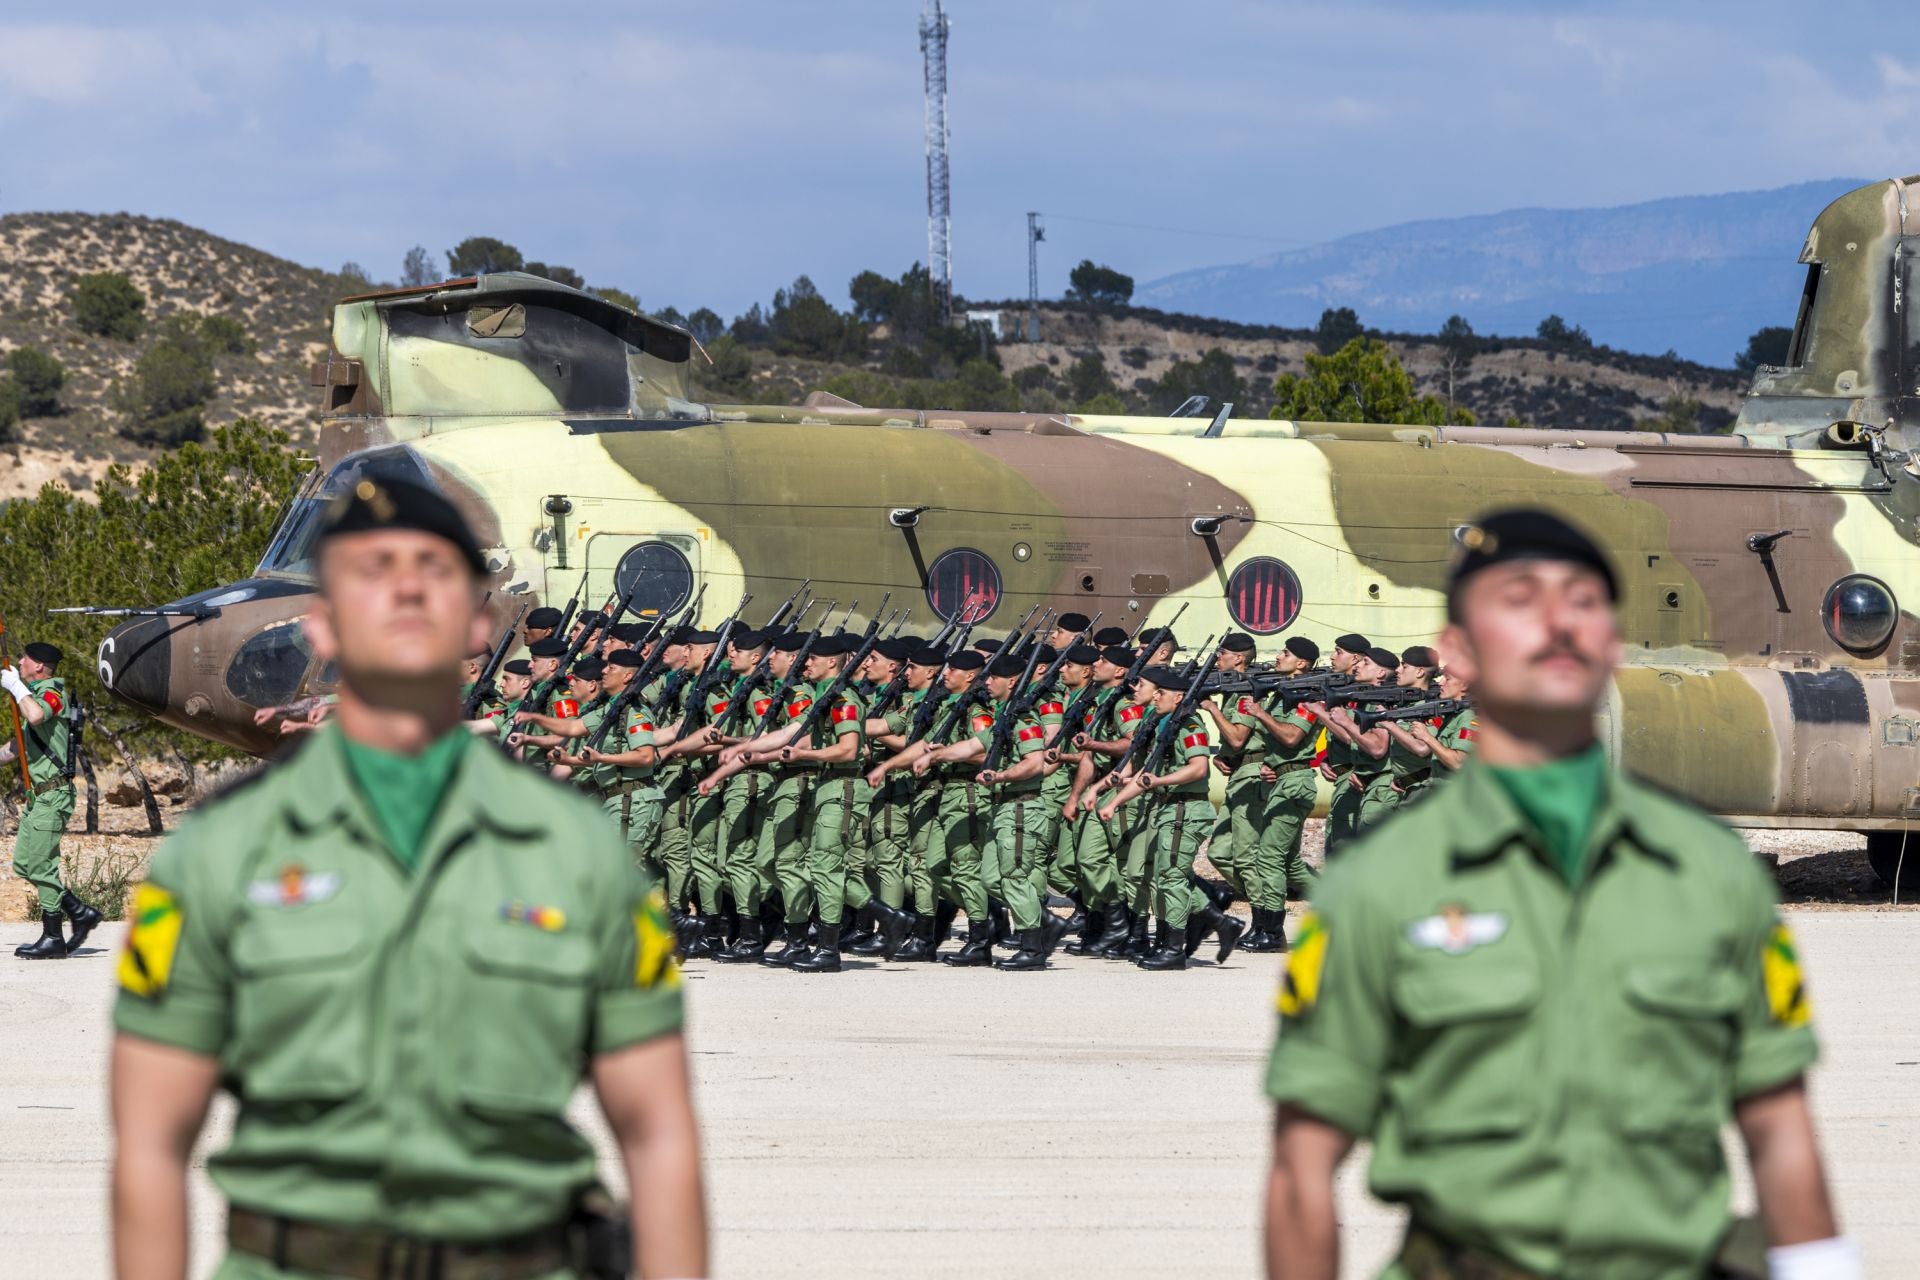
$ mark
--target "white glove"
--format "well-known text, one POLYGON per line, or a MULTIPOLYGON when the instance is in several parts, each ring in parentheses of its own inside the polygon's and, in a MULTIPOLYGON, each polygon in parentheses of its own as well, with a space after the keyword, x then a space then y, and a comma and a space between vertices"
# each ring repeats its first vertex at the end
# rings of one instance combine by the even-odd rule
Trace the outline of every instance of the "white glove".
POLYGON ((1786 1246, 1773 1247, 1766 1250, 1770 1280, 1862 1280, 1864 1272, 1858 1245, 1848 1237, 1838 1236, 1827 1239, 1786 1246))
POLYGON ((4 688, 18 703, 23 704, 33 696, 15 668, 9 667, 0 670, 0 688, 4 688))

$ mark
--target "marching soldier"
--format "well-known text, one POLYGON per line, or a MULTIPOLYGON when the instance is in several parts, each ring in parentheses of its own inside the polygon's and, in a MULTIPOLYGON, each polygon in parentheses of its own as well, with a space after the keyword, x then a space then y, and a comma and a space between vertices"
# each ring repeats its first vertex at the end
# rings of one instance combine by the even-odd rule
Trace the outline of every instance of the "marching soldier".
MULTIPOLYGON (((1386 748, 1384 759, 1386 768, 1372 777, 1363 798, 1359 824, 1363 829, 1378 823, 1412 796, 1430 778, 1430 768, 1424 753, 1415 749, 1412 740, 1395 721, 1381 721, 1366 736, 1368 741, 1381 734, 1386 748)), ((1413 646, 1400 655, 1393 673, 1393 683, 1398 687, 1428 691, 1439 662, 1431 647, 1413 646)))
POLYGON ((1047 768, 1042 797, 1052 828, 1041 893, 1053 892, 1071 900, 1074 910, 1066 921, 1066 932, 1077 935, 1067 948, 1071 954, 1082 954, 1099 938, 1104 912, 1088 903, 1077 864, 1078 828, 1065 818, 1066 807, 1072 796, 1079 755, 1070 745, 1078 726, 1066 727, 1063 718, 1069 706, 1093 684, 1092 668, 1101 655, 1092 645, 1082 642, 1069 646, 1058 672, 1059 690, 1038 705, 1042 725, 1047 726, 1047 768))
POLYGON ((1728 1182, 1718 1131, 1731 1118, 1745 1140, 1774 1276, 1858 1278, 1859 1254, 1837 1233, 1802 1081, 1817 1054, 1800 964, 1769 877, 1736 835, 1697 809, 1609 767, 1593 720, 1620 656, 1616 579, 1602 552, 1582 533, 1546 511, 1506 511, 1466 526, 1448 587, 1447 665, 1471 683, 1480 717, 1477 758, 1412 812, 1366 832, 1323 877, 1295 940, 1279 999, 1280 1027, 1265 1083, 1279 1107, 1265 1217, 1268 1274, 1329 1280, 1339 1267, 1334 1175, 1356 1138, 1371 1138, 1373 1190, 1413 1209, 1393 1277, 1705 1276, 1729 1227, 1728 1182))
MULTIPOLYGON (((892 909, 909 911, 908 937, 892 958, 903 959, 902 951, 911 947, 917 960, 921 948, 915 945, 922 914, 931 917, 931 904, 920 914, 908 905, 912 879, 911 822, 914 793, 910 777, 896 771, 868 784, 872 797, 866 819, 868 872, 873 896, 892 909)), ((910 662, 922 642, 901 635, 879 642, 870 656, 868 677, 877 690, 887 690, 906 671, 901 697, 893 707, 869 707, 864 727, 863 772, 869 772, 904 743, 904 735, 912 708, 931 685, 937 666, 930 668, 910 662)), ((868 940, 848 942, 847 952, 860 955, 884 954, 884 941, 870 907, 862 921, 863 931, 871 935, 868 940)))
MULTIPOLYGON (((18 667, 0 670, 0 685, 15 702, 25 749, 30 792, 17 831, 13 855, 14 872, 36 888, 43 936, 16 949, 14 954, 21 959, 62 959, 77 951, 103 918, 100 912, 67 889, 61 878, 60 841, 76 803, 70 758, 78 744, 71 741, 67 688, 56 672, 64 654, 54 645, 37 641, 26 645, 18 667), (63 924, 71 923, 71 936, 63 936, 63 924)), ((9 741, 0 750, 0 762, 13 763, 17 744, 9 741)))
MULTIPOLYGON (((1304 704, 1326 730, 1325 751, 1319 765, 1320 775, 1333 784, 1333 794, 1325 825, 1324 857, 1330 861, 1340 846, 1356 833, 1362 791, 1354 785, 1352 776, 1356 751, 1347 739, 1332 732, 1326 725, 1326 709, 1322 704, 1304 704)), ((1349 633, 1336 638, 1328 666, 1335 675, 1353 675, 1355 666, 1363 661, 1372 646, 1366 637, 1357 633, 1349 633)))
MULTIPOLYGON (((933 822, 927 829, 924 860, 935 891, 967 916, 967 938, 960 950, 939 960, 955 967, 990 966, 993 936, 983 864, 987 844, 993 839, 990 799, 975 777, 973 735, 992 728, 993 714, 976 695, 976 685, 984 680, 987 658, 975 648, 950 655, 944 680, 951 697, 936 714, 936 726, 922 742, 886 762, 886 767, 906 766, 938 796, 933 822), (954 721, 947 741, 937 741, 948 720, 954 721)), ((934 947, 943 940, 940 927, 935 929, 934 947)))
POLYGON ((459 722, 459 660, 487 627, 480 606, 481 551, 457 511, 435 492, 407 482, 364 480, 330 507, 316 551, 318 594, 304 622, 317 656, 340 669, 340 711, 293 756, 199 808, 155 854, 119 967, 112 1068, 114 1237, 119 1275, 179 1278, 188 1272, 188 1160, 216 1089, 228 1088, 239 1107, 229 1143, 208 1164, 227 1203, 227 1257, 217 1273, 232 1280, 302 1280, 310 1276, 579 1277, 625 1274, 621 1225, 596 1181, 594 1149, 565 1115, 577 1084, 592 1081, 634 1191, 638 1273, 658 1277, 701 1277, 707 1266, 698 1138, 681 1035, 682 992, 663 904, 597 807, 477 747, 459 722))
MULTIPOLYGON (((1210 731, 1218 741, 1217 766, 1227 774, 1224 808, 1213 825, 1207 856, 1232 895, 1254 901, 1253 878, 1258 876, 1257 853, 1261 825, 1272 784, 1262 776, 1268 745, 1263 727, 1252 713, 1257 700, 1250 695, 1236 696, 1227 710, 1214 697, 1201 702, 1200 710, 1213 723, 1210 731)), ((1215 671, 1224 677, 1248 673, 1256 651, 1253 637, 1245 632, 1229 631, 1221 638, 1215 671)))
MULTIPOLYGON (((990 788, 993 799, 992 867, 986 877, 990 892, 997 883, 1020 945, 1014 955, 995 961, 995 968, 1013 971, 1040 970, 1070 926, 1044 908, 1044 860, 1050 848, 1054 817, 1043 796, 1048 728, 1037 708, 1005 727, 1008 750, 1006 763, 998 769, 981 769, 975 781, 990 788)), ((1011 702, 1026 664, 1010 656, 1001 656, 988 665, 986 683, 993 721, 948 759, 985 759, 996 727, 1015 714, 1011 702)), ((1051 714, 1057 726, 1060 712, 1057 705, 1051 714)), ((1079 630, 1086 630, 1086 619, 1079 619, 1079 630)))
MULTIPOLYGON (((923 702, 931 696, 948 658, 945 650, 933 645, 908 642, 906 696, 880 720, 868 719, 869 739, 879 754, 866 776, 875 796, 871 825, 881 897, 888 902, 889 866, 897 857, 903 882, 899 905, 904 906, 909 892, 915 917, 908 940, 894 954, 897 961, 932 962, 951 918, 942 923, 943 908, 927 863, 928 838, 938 814, 938 792, 932 785, 914 786, 914 778, 899 762, 909 734, 923 702)), ((946 911, 958 911, 950 903, 946 911)))
POLYGON ((522 624, 522 635, 524 643, 529 650, 537 643, 555 635, 564 617, 561 610, 547 605, 530 610, 522 624))
POLYGON ((1131 928, 1131 913, 1120 880, 1111 826, 1094 812, 1093 786, 1103 777, 1102 766, 1109 761, 1093 746, 1096 738, 1125 743, 1114 723, 1121 707, 1128 702, 1123 683, 1134 659, 1133 651, 1119 644, 1102 649, 1089 666, 1089 677, 1099 691, 1082 724, 1062 726, 1068 742, 1066 750, 1055 749, 1063 763, 1073 766, 1072 783, 1062 809, 1062 826, 1074 843, 1073 861, 1085 911, 1099 922, 1099 932, 1082 947, 1070 942, 1066 950, 1075 954, 1107 955, 1125 943, 1131 928))
MULTIPOLYGON (((1304 825, 1318 800, 1313 764, 1319 721, 1315 713, 1297 705, 1276 716, 1260 698, 1242 698, 1236 710, 1259 727, 1266 748, 1257 768, 1267 787, 1264 806, 1253 819, 1255 848, 1248 880, 1253 917, 1252 928, 1240 944, 1250 952, 1286 951, 1285 915, 1290 886, 1311 884, 1312 873, 1301 854, 1304 825)), ((1321 651, 1311 639, 1290 636, 1274 663, 1276 674, 1296 679, 1312 671, 1321 651)))
MULTIPOLYGON (((561 762, 582 771, 587 791, 601 800, 605 812, 616 821, 637 864, 651 863, 664 799, 652 777, 658 754, 651 712, 635 699, 629 701, 614 724, 606 727, 606 719, 633 679, 643 661, 638 653, 629 648, 617 650, 605 660, 603 680, 608 699, 581 715, 585 731, 578 753, 562 757, 561 762)), ((674 886, 669 879, 667 892, 669 904, 680 902, 687 886, 674 886)))
MULTIPOLYGON (((1452 715, 1436 732, 1423 722, 1412 722, 1408 727, 1409 735, 1429 750, 1434 770, 1430 785, 1455 775, 1464 767, 1474 748, 1477 726, 1477 711, 1469 705, 1452 715)), ((1464 701, 1470 696, 1470 689, 1464 678, 1452 669, 1442 669, 1436 679, 1441 697, 1449 700, 1464 701)))

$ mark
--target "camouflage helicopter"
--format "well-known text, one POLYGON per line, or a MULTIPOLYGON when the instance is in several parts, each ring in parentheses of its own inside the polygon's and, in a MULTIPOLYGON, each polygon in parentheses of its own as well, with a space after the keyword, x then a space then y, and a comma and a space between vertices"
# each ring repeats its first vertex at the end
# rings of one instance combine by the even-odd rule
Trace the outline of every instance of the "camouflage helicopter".
POLYGON ((1443 623, 1442 577, 1462 524, 1493 505, 1546 504, 1600 535, 1622 570, 1628 654, 1605 715, 1613 755, 1743 826, 1863 830, 1876 871, 1890 879, 1920 812, 1920 623, 1902 607, 1920 594, 1920 328, 1906 227, 1911 178, 1876 183, 1843 196, 1818 215, 1799 256, 1807 271, 1786 365, 1759 369, 1731 436, 1272 421, 886 410, 821 397, 802 408, 701 404, 691 399, 689 334, 545 279, 509 273, 349 298, 335 307, 329 353, 313 372, 326 404, 320 461, 253 576, 117 626, 99 646, 99 675, 118 698, 173 725, 260 754, 276 744, 252 712, 332 685, 301 639, 316 521, 329 498, 365 474, 422 477, 462 506, 487 546, 496 625, 504 629, 518 602, 603 598, 637 584, 635 610, 673 610, 706 583, 709 614, 744 594, 776 602, 809 577, 822 597, 923 599, 932 616, 972 608, 989 634, 1039 603, 1131 621, 1163 620, 1184 603, 1189 633, 1306 631, 1322 640, 1352 629, 1394 646, 1427 641, 1443 623))

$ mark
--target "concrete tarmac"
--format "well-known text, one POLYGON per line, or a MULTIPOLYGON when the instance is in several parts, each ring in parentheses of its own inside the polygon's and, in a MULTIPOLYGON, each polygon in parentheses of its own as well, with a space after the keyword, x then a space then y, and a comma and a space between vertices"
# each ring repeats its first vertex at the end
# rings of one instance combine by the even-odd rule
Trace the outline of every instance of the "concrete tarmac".
MULTIPOLYGON (((1270 1113, 1260 1093, 1280 957, 1237 955, 1225 966, 1149 975, 1129 966, 1064 958, 1050 972, 1021 974, 856 962, 837 977, 701 964, 688 971, 691 1032, 719 1276, 863 1278, 922 1274, 1254 1277, 1270 1113)), ((109 1274, 105 1073, 113 960, 124 929, 103 928, 84 954, 59 963, 15 963, 10 950, 38 930, 0 925, 0 1258, 0 1273, 88 1280, 109 1274)), ((1911 910, 1793 910, 1826 1054, 1812 1084, 1830 1175, 1847 1230, 1863 1243, 1869 1276, 1920 1274, 1920 953, 1911 910)), ((1363 1150, 1343 1170, 1346 1274, 1369 1275, 1393 1252, 1399 1219, 1365 1195, 1363 1150)), ((221 1209, 204 1177, 195 1177, 195 1275, 205 1275, 218 1257, 221 1209)), ((606 1151, 589 1097, 574 1108, 606 1151)), ((228 1111, 221 1107, 208 1140, 222 1142, 228 1111)), ((1741 1175, 1735 1203, 1752 1203, 1741 1175)))

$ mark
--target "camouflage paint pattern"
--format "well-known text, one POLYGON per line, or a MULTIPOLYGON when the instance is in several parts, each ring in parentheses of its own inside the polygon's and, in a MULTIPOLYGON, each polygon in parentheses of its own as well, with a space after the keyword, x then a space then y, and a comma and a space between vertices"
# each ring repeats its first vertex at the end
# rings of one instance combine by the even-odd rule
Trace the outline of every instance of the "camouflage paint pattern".
MULTIPOLYGON (((943 551, 967 547, 993 560, 1003 592, 983 631, 1003 629, 1038 602, 1132 626, 1189 606, 1180 630, 1190 644, 1232 626, 1226 591, 1234 570, 1260 557, 1281 561, 1301 584, 1296 614, 1262 649, 1297 631, 1322 642, 1351 629, 1394 647, 1430 640, 1443 623, 1442 585, 1459 526, 1492 507, 1523 502, 1551 507, 1587 528, 1610 550, 1622 579, 1627 661, 1605 709, 1609 747, 1631 767, 1744 824, 1886 829, 1920 816, 1920 630, 1903 607, 1886 641, 1857 652, 1838 645, 1821 616, 1829 587, 1849 575, 1868 574, 1908 607, 1920 600, 1920 470, 1905 454, 1920 438, 1905 180, 1878 183, 1841 197, 1816 220, 1800 257, 1810 273, 1789 367, 1760 369, 1732 437, 1234 420, 1206 438, 1206 420, 863 409, 825 396, 802 408, 702 405, 688 399, 697 346, 682 332, 545 280, 510 274, 342 301, 333 314, 333 348, 314 376, 327 398, 321 474, 372 448, 405 445, 466 511, 488 545, 499 620, 522 592, 557 604, 587 575, 589 608, 608 596, 619 557, 637 541, 666 540, 689 558, 715 617, 746 590, 759 617, 809 576, 818 595, 873 608, 887 589, 928 623, 927 570, 943 551), (888 522, 897 508, 925 508, 911 529, 888 522), (1747 540, 1785 531, 1764 555, 1747 540), (1212 537, 1195 532, 1195 519, 1219 520, 1212 537)), ((100 657, 118 694, 173 724, 255 751, 270 749, 228 667, 248 639, 299 614, 306 577, 270 563, 252 585, 271 597, 234 603, 214 620, 146 619, 115 630, 100 657)), ((326 674, 310 665, 288 690, 323 689, 326 674)))

